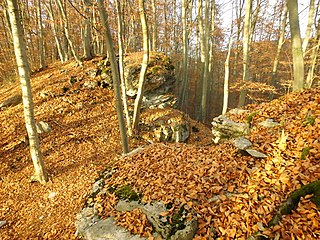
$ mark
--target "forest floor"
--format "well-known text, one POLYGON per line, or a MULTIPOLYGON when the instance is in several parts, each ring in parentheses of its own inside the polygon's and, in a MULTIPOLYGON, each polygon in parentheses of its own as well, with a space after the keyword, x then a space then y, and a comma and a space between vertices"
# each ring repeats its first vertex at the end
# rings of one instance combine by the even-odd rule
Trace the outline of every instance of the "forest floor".
MULTIPOLYGON (((130 149, 143 146, 145 150, 129 157, 121 158, 121 147, 113 94, 111 90, 100 88, 92 90, 79 87, 80 81, 71 86, 69 82, 72 76, 83 81, 89 78, 87 72, 96 66, 96 59, 85 63, 84 69, 75 67, 72 63, 65 64, 55 63, 42 71, 32 75, 32 85, 34 97, 36 121, 48 122, 53 132, 41 134, 41 145, 46 169, 50 175, 50 181, 44 185, 30 182, 30 176, 34 173, 28 146, 23 142, 26 135, 22 104, 0 111, 0 221, 7 221, 0 229, 0 239, 76 239, 75 217, 82 207, 94 181, 108 165, 118 169, 115 175, 106 180, 106 186, 129 184, 137 191, 143 194, 143 201, 161 200, 176 207, 187 204, 197 212, 199 228, 195 239, 213 239, 213 234, 220 239, 244 239, 257 230, 277 239, 320 239, 320 211, 310 200, 311 196, 307 196, 301 200, 299 206, 292 214, 284 216, 280 224, 270 229, 265 227, 281 203, 287 199, 291 192, 305 184, 320 179, 320 89, 307 90, 301 93, 291 94, 269 103, 247 107, 256 114, 253 118, 250 139, 253 143, 253 148, 267 154, 269 158, 261 159, 242 155, 229 142, 218 145, 209 144, 212 136, 209 129, 191 120, 191 124, 199 130, 191 133, 191 137, 186 144, 167 144, 159 143, 151 144, 140 138, 130 139, 130 149), (280 127, 269 129, 261 127, 258 123, 269 118, 281 123, 280 127), (218 201, 208 201, 214 197, 218 197, 218 201), (280 136, 283 128, 285 138, 280 136), (302 159, 301 154, 309 150, 302 159)), ((114 214, 120 224, 147 237, 151 228, 138 219, 143 217, 140 212, 118 213, 112 209, 111 196, 101 199, 102 207, 99 212, 103 217, 114 214)), ((0 102, 21 91, 18 82, 0 88, 0 102)), ((247 114, 231 116, 234 120, 245 121, 247 114)))

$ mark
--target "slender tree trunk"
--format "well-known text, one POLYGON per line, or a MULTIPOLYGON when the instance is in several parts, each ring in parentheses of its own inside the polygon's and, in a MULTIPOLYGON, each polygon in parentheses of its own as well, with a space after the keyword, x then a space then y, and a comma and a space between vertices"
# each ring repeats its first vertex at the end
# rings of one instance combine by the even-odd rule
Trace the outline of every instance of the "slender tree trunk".
POLYGON ((147 69, 149 60, 149 49, 148 28, 145 10, 144 1, 145 0, 139 0, 139 11, 142 29, 143 39, 143 49, 144 51, 139 80, 137 96, 136 97, 134 106, 133 123, 133 127, 132 127, 134 131, 138 131, 138 126, 140 119, 140 110, 142 102, 143 95, 147 69))
POLYGON ((313 22, 314 10, 315 10, 314 6, 315 0, 310 0, 309 8, 309 12, 308 21, 307 27, 304 39, 302 45, 303 56, 305 56, 306 51, 309 41, 311 33, 311 30, 313 22))
POLYGON ((67 59, 66 52, 65 54, 63 47, 62 49, 61 41, 59 40, 57 27, 55 23, 55 20, 52 7, 52 1, 50 0, 47 6, 46 4, 45 4, 47 11, 51 20, 51 26, 53 33, 54 38, 56 43, 58 54, 61 62, 63 63, 67 61, 67 59))
MULTIPOLYGON (((244 22, 243 45, 243 81, 249 81, 250 77, 249 76, 249 47, 250 35, 251 15, 252 4, 252 0, 246 0, 245 18, 244 22)), ((241 107, 245 105, 246 93, 248 92, 244 89, 243 88, 240 92, 238 107, 241 107)))
POLYGON ((188 99, 188 81, 189 83, 188 74, 188 32, 187 27, 188 29, 187 22, 187 18, 188 0, 182 0, 182 33, 183 37, 182 50, 182 78, 182 82, 181 86, 179 86, 180 91, 179 94, 179 104, 178 104, 182 110, 186 110, 186 102, 188 99))
POLYGON ((209 48, 210 50, 209 43, 211 29, 209 25, 209 11, 210 7, 209 0, 205 0, 205 5, 204 26, 204 37, 203 35, 204 41, 204 54, 205 52, 204 61, 204 69, 202 82, 202 86, 201 107, 201 118, 202 122, 205 122, 207 115, 207 105, 209 89, 209 65, 210 55, 209 48))
POLYGON ((108 21, 108 16, 105 10, 104 5, 104 1, 102 0, 97 0, 100 14, 100 16, 104 30, 105 39, 111 66, 113 85, 115 93, 116 101, 116 106, 119 126, 123 153, 125 154, 129 152, 128 139, 127 137, 125 123, 123 113, 123 108, 121 100, 120 79, 119 70, 113 46, 111 32, 108 21))
POLYGON ((131 120, 128 108, 126 90, 126 80, 124 76, 124 54, 123 37, 124 39, 123 30, 123 13, 124 7, 123 0, 116 0, 117 15, 118 29, 118 35, 119 55, 119 70, 121 85, 122 94, 122 98, 124 109, 127 124, 128 136, 132 136, 131 120))
MULTIPOLYGON (((277 72, 279 61, 281 50, 284 43, 285 30, 287 21, 288 10, 286 6, 285 7, 285 8, 282 21, 280 33, 278 41, 277 51, 273 64, 272 74, 272 78, 271 82, 272 86, 277 87, 276 76, 277 76, 277 72)), ((272 93, 271 99, 273 99, 273 95, 274 96, 272 93)))
POLYGON ((45 58, 44 41, 43 31, 42 20, 41 2, 41 0, 38 0, 37 3, 38 20, 38 24, 39 40, 39 57, 40 69, 44 69, 46 67, 45 58))
POLYGON ((289 18, 291 37, 292 52, 293 58, 293 72, 294 76, 292 87, 293 91, 297 91, 303 89, 304 83, 304 64, 302 46, 300 33, 300 29, 298 13, 298 4, 297 0, 287 0, 287 5, 289 14, 289 18))
POLYGON ((232 36, 233 30, 231 26, 231 31, 229 40, 228 49, 228 50, 224 66, 225 66, 225 70, 224 85, 224 90, 223 105, 222 114, 225 114, 227 111, 228 106, 229 90, 229 77, 230 67, 229 69, 230 58, 232 47, 232 36))
POLYGON ((151 46, 152 51, 156 51, 157 47, 157 34, 158 28, 157 15, 156 0, 152 0, 152 6, 153 20, 153 24, 152 41, 152 48, 151 46))
POLYGON ((311 57, 310 55, 311 63, 309 67, 305 87, 307 88, 311 88, 312 86, 313 81, 314 77, 314 73, 317 61, 319 49, 320 47, 320 19, 318 22, 316 33, 314 37, 316 39, 315 44, 316 45, 312 48, 311 57))
POLYGON ((86 60, 92 59, 93 55, 92 52, 92 43, 91 32, 92 26, 91 22, 92 14, 90 10, 90 8, 92 5, 92 4, 91 0, 85 0, 84 3, 85 7, 86 19, 84 19, 83 24, 83 47, 84 51, 83 55, 84 59, 88 59, 86 60))
POLYGON ((232 79, 235 80, 237 79, 238 71, 237 73, 237 69, 240 53, 239 55, 240 48, 240 44, 239 44, 242 31, 241 24, 242 21, 240 21, 242 14, 244 3, 245 0, 240 0, 240 4, 238 8, 238 0, 236 0, 236 15, 237 27, 236 42, 235 40, 236 46, 235 51, 233 71, 232 72, 232 79), (239 7, 239 13, 237 10, 239 7))
POLYGON ((32 94, 30 80, 30 71, 27 58, 26 51, 26 47, 25 43, 23 39, 22 28, 19 16, 18 9, 17 0, 7 0, 9 14, 11 23, 11 27, 13 39, 14 48, 20 79, 22 91, 22 97, 24 109, 24 114, 29 140, 31 157, 32 159, 35 171, 34 175, 32 179, 41 183, 44 183, 48 181, 48 177, 44 167, 38 134, 36 129, 36 125, 34 117, 34 112, 32 94))
POLYGON ((71 39, 71 37, 69 31, 69 27, 66 10, 63 5, 61 1, 62 0, 56 0, 58 5, 61 16, 62 17, 64 30, 65 36, 67 38, 68 44, 69 46, 73 56, 79 65, 81 66, 83 65, 81 60, 77 53, 76 52, 74 45, 71 39))

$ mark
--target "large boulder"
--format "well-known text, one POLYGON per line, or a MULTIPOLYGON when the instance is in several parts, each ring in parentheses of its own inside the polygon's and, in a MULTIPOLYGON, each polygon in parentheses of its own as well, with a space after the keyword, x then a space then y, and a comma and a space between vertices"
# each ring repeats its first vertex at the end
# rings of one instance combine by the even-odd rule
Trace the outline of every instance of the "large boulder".
POLYGON ((182 112, 172 108, 165 108, 163 109, 148 109, 143 112, 141 116, 141 123, 142 121, 141 129, 142 135, 145 139, 149 141, 164 142, 185 142, 188 138, 190 133, 190 129, 188 119, 188 117, 182 112))
POLYGON ((215 137, 213 142, 217 143, 221 140, 225 139, 229 140, 230 139, 234 139, 247 135, 249 132, 249 128, 248 124, 244 123, 239 123, 235 122, 227 117, 223 115, 221 115, 213 119, 212 124, 212 132, 215 137))

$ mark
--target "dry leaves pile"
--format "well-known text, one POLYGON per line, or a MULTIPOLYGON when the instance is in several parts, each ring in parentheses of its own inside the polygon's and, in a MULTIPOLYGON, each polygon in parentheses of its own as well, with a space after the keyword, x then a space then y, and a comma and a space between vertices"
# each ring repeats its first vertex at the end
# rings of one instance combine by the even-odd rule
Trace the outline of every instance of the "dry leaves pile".
MULTIPOLYGON (((309 201, 310 196, 306 196, 293 214, 284 217, 279 225, 271 229, 264 228, 279 204, 287 198, 290 192, 309 182, 320 178, 319 148, 320 90, 316 89, 288 96, 268 104, 251 107, 259 112, 253 117, 251 136, 255 148, 270 156, 263 160, 241 155, 229 142, 216 146, 206 146, 210 138, 209 129, 198 123, 191 121, 194 130, 187 144, 163 144, 159 143, 148 146, 143 151, 117 161, 121 151, 117 121, 112 91, 100 88, 89 90, 80 87, 83 82, 89 78, 86 71, 95 67, 96 60, 85 63, 85 69, 75 68, 70 62, 68 65, 56 64, 33 76, 32 83, 34 93, 36 120, 48 122, 53 129, 51 133, 40 135, 45 164, 51 176, 51 181, 44 186, 28 182, 33 170, 28 147, 23 142, 25 131, 21 104, 0 112, 1 131, 0 140, 0 221, 4 220, 8 223, 0 229, 0 239, 75 239, 74 219, 99 172, 107 166, 116 167, 117 171, 111 178, 106 180, 107 187, 117 184, 131 184, 135 190, 143 194, 143 201, 161 200, 166 203, 172 203, 172 208, 166 214, 170 214, 184 203, 196 211, 199 224, 199 229, 195 239, 212 239, 214 235, 222 239, 242 239, 259 229, 271 236, 279 236, 283 239, 320 239, 319 211, 314 204, 309 201), (257 123, 267 118, 272 118, 282 123, 281 127, 270 129, 261 128, 257 123), (279 145, 282 127, 286 138, 285 144, 279 145), (75 76, 78 80, 74 85, 68 82, 71 76, 75 76), (310 148, 304 159, 300 159, 302 150, 310 148), (39 96, 40 91, 48 93, 46 98, 39 96)), ((126 213, 118 213, 113 209, 116 199, 112 194, 101 196, 101 214, 105 216, 114 215, 120 225, 127 227, 131 231, 150 238, 151 228, 141 211, 137 210, 126 213)), ((0 90, 0 102, 19 91, 18 83, 0 90)), ((141 140, 131 139, 131 148, 147 144, 141 140)), ((232 117, 245 122, 246 115, 232 117)))
MULTIPOLYGON (((161 200, 165 203, 170 203, 177 208, 184 204, 191 206, 197 213, 199 228, 195 239, 212 239, 214 235, 221 239, 244 239, 256 231, 260 230, 272 237, 279 237, 283 239, 320 239, 320 229, 319 225, 320 213, 316 206, 308 200, 310 196, 302 200, 297 210, 291 215, 284 216, 281 224, 270 229, 265 228, 281 203, 285 201, 291 192, 312 181, 320 179, 320 159, 319 155, 320 125, 320 89, 315 89, 296 94, 292 94, 270 103, 257 106, 248 107, 257 112, 253 118, 251 133, 251 139, 254 143, 254 148, 267 154, 269 158, 263 159, 257 159, 247 156, 243 156, 230 144, 226 143, 216 146, 204 147, 182 144, 155 144, 132 156, 120 159, 113 167, 118 170, 111 178, 106 180, 106 187, 121 185, 132 185, 136 191, 143 194, 143 201, 161 200), (270 117, 281 124, 278 128, 264 128, 257 124, 270 117), (301 160, 302 151, 307 148, 311 151, 301 160), (280 137, 285 134, 285 141, 280 137)), ((244 122, 248 114, 237 116, 231 116, 236 120, 244 122)), ((127 221, 127 229, 132 228, 132 221, 127 221)), ((109 216, 112 209, 106 208, 105 215, 109 216)), ((135 227, 139 228, 143 221, 139 221, 135 227)))

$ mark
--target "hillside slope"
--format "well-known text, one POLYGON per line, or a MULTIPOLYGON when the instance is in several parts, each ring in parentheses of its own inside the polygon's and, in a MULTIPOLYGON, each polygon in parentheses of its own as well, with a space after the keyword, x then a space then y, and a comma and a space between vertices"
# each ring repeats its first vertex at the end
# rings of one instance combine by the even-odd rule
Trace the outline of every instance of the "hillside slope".
MULTIPOLYGON (((46 70, 32 74, 32 84, 35 106, 35 117, 37 121, 47 122, 52 128, 52 132, 41 134, 41 143, 45 165, 51 178, 49 182, 43 186, 29 181, 30 177, 33 173, 33 168, 28 147, 24 141, 26 134, 22 104, 4 110, 0 109, 0 221, 6 221, 5 225, 0 228, 0 239, 74 239, 76 230, 74 225, 75 215, 83 205, 86 193, 91 189, 91 185, 105 167, 121 156, 120 138, 113 94, 112 90, 98 87, 93 89, 83 87, 84 82, 91 80, 90 71, 97 68, 97 64, 101 59, 97 58, 84 63, 84 68, 77 67, 71 62, 66 64, 56 63, 49 66, 46 70)), ((203 126, 193 121, 193 125, 199 130, 198 135, 191 134, 189 142, 195 141, 199 144, 210 141, 210 131, 203 126)), ((0 88, 0 102, 20 92, 19 82, 15 82, 0 88)), ((130 140, 130 149, 148 144, 143 138, 134 138, 130 140)))
MULTIPOLYGON (((293 190, 320 178, 320 89, 307 90, 301 93, 291 94, 270 103, 247 107, 252 112, 257 112, 252 119, 251 138, 255 148, 269 156, 265 160, 242 155, 232 144, 208 145, 210 141, 210 130, 190 120, 197 130, 193 132, 187 144, 169 144, 157 143, 149 145, 141 138, 135 138, 130 141, 131 149, 140 146, 145 146, 144 150, 129 157, 121 158, 121 149, 114 100, 112 91, 104 88, 87 89, 79 87, 88 77, 87 72, 96 66, 96 59, 85 63, 84 69, 74 67, 72 63, 52 65, 47 69, 32 76, 32 84, 34 93, 36 120, 48 122, 54 131, 40 135, 45 164, 51 177, 50 183, 43 185, 28 182, 33 170, 29 154, 29 150, 23 140, 26 133, 23 120, 22 104, 0 111, 1 132, 0 139, 0 220, 8 222, 0 230, 0 239, 75 239, 74 219, 99 172, 108 167, 118 169, 116 173, 106 181, 106 187, 128 184, 143 195, 143 201, 161 200, 173 206, 170 214, 183 204, 187 204, 197 213, 199 228, 195 239, 243 239, 259 229, 263 229, 265 234, 283 239, 320 239, 319 210, 310 200, 311 195, 303 198, 297 210, 293 214, 284 216, 280 224, 270 229, 264 228, 271 219, 275 210, 289 195, 293 190), (280 127, 269 129, 263 128, 257 124, 267 118, 271 118, 281 123, 280 127), (285 143, 279 144, 282 128, 286 137, 285 143), (78 79, 74 84, 70 84, 71 77, 78 79), (302 160, 301 153, 309 149, 302 160)), ((120 224, 147 237, 151 229, 140 212, 119 213, 113 209, 114 195, 110 195, 100 199, 103 207, 99 210, 102 217, 113 215, 118 219, 120 224)), ((0 102, 19 91, 18 83, 0 89, 0 102)), ((248 114, 230 116, 237 121, 246 121, 248 114)))
MULTIPOLYGON (((110 178, 106 179, 106 190, 119 186, 132 185, 134 190, 142 194, 142 201, 147 202, 155 200, 160 200, 173 207, 165 215, 171 215, 185 204, 195 210, 199 225, 199 229, 194 239, 244 239, 259 230, 271 238, 284 239, 320 239, 320 212, 316 205, 310 201, 311 194, 302 198, 297 209, 292 214, 283 216, 281 223, 269 229, 266 227, 282 203, 289 197, 290 193, 304 185, 320 179, 320 89, 314 89, 288 95, 272 102, 256 106, 248 106, 252 117, 250 118, 251 130, 250 139, 253 143, 253 148, 269 155, 265 160, 243 155, 232 144, 228 143, 204 147, 182 144, 155 144, 132 156, 121 159, 112 166, 116 171, 110 178), (279 127, 269 128, 262 127, 258 123, 270 118, 280 123, 279 127)), ((140 213, 136 211, 125 213, 116 212, 113 208, 116 197, 110 192, 102 201, 103 208, 98 209, 102 217, 115 216, 119 224, 134 232, 150 237, 150 226, 144 221, 145 217, 140 213)), ((246 122, 250 113, 230 116, 235 120, 246 122)))

